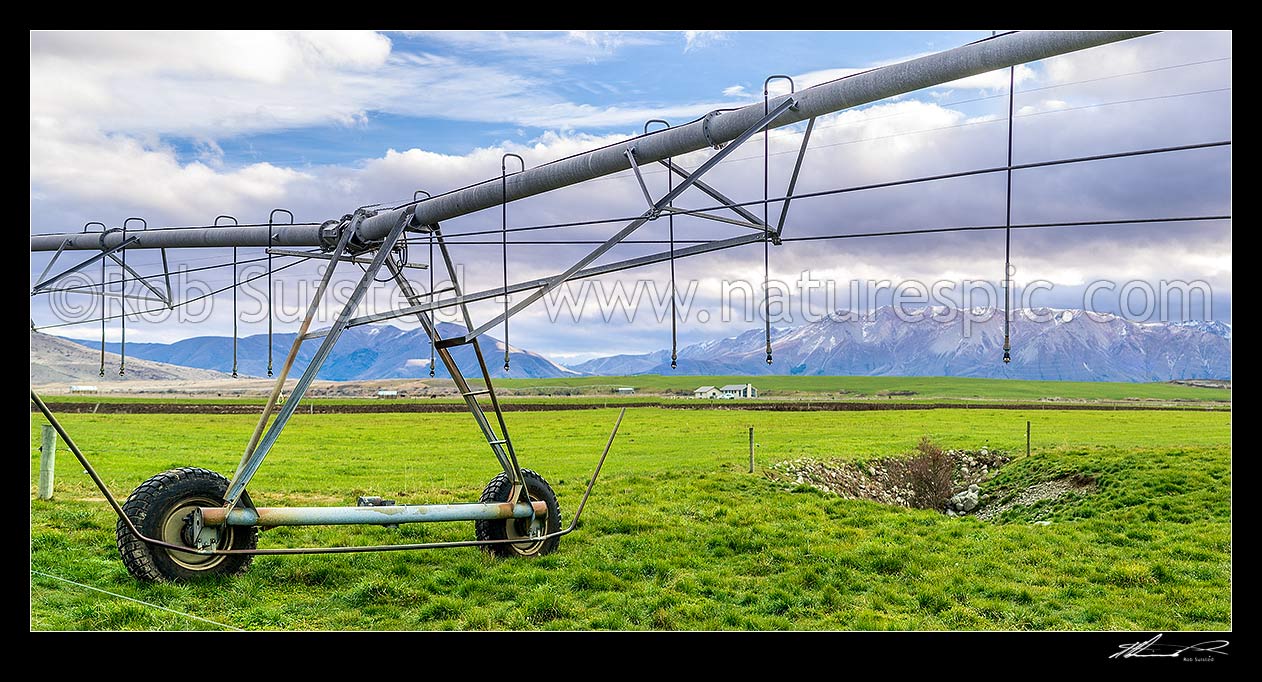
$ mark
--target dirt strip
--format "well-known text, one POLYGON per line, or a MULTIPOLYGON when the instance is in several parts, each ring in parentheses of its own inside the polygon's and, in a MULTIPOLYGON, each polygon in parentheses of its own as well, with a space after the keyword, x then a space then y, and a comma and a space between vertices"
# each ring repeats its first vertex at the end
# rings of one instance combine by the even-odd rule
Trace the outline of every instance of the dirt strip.
MULTIPOLYGON (((518 403, 501 401, 502 410, 509 412, 588 410, 618 407, 645 407, 673 409, 788 411, 858 411, 881 410, 980 409, 1112 410, 1133 411, 1228 410, 1230 405, 1209 407, 1202 405, 1176 406, 1042 402, 1038 403, 894 403, 831 401, 790 401, 722 402, 648 401, 624 404, 599 402, 518 403)), ((94 414, 260 414, 263 405, 231 403, 203 403, 191 404, 152 402, 111 403, 107 402, 56 402, 49 405, 57 413, 94 414)), ((458 403, 434 403, 373 402, 362 404, 303 404, 298 409, 298 413, 319 414, 400 413, 464 413, 467 407, 458 403)))

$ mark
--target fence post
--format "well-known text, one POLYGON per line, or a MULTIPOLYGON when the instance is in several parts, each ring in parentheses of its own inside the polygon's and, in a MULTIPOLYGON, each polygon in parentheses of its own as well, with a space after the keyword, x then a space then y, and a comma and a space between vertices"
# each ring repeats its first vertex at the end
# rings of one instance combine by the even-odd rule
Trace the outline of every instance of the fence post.
POLYGON ((754 441, 754 427, 750 426, 748 431, 749 433, 749 473, 754 473, 755 463, 755 459, 754 450, 755 446, 754 441))
POLYGON ((38 498, 42 500, 48 500, 53 497, 56 444, 57 435, 51 425, 42 425, 41 434, 42 438, 40 450, 40 466, 38 484, 38 498))
POLYGON ((1027 419, 1026 432, 1026 452, 1027 458, 1030 454, 1031 430, 1031 423, 1027 419))

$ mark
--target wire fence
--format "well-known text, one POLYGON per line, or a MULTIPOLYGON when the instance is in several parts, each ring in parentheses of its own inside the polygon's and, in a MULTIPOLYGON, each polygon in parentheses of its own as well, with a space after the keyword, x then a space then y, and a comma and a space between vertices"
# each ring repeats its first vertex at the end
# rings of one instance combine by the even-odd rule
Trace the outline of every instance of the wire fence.
POLYGON ((239 628, 206 618, 114 592, 98 587, 82 583, 59 576, 32 569, 30 574, 37 576, 61 582, 137 604, 160 611, 180 616, 184 618, 213 625, 220 628, 233 631, 245 631, 239 628))

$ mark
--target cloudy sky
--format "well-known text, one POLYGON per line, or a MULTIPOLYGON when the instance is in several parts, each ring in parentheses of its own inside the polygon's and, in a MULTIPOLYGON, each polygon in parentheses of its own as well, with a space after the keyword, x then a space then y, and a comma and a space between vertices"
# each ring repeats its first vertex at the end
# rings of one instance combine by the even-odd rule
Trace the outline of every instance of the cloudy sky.
MULTIPOLYGON (((989 32, 819 32, 31 33, 31 233, 78 231, 90 220, 117 226, 138 215, 152 227, 207 224, 223 213, 244 223, 265 222, 272 208, 289 208, 300 222, 335 219, 363 205, 407 201, 418 188, 436 193, 499 175, 501 154, 519 153, 530 167, 641 132, 648 118, 685 123, 711 110, 759 102, 765 76, 789 73, 799 88, 986 37, 989 32)), ((1232 35, 1228 32, 1168 32, 1022 66, 1016 72, 1015 164, 1231 139, 1232 35)), ((1017 290, 1036 280, 1053 284, 1030 299, 1034 305, 1083 308, 1085 290, 1097 284, 1091 308, 1147 319, 1186 316, 1184 308, 1144 305, 1145 292, 1172 281, 1203 282, 1212 292, 1211 309, 1192 305, 1191 317, 1231 320, 1231 222, 1221 221, 1019 230, 1013 233, 1012 252, 1017 290), (1130 283, 1129 310, 1117 292, 1130 283)), ((1004 165, 1008 71, 991 73, 819 118, 805 161, 798 193, 1004 165)), ((1014 172, 1012 214, 1016 224, 1231 214, 1230 147, 1014 172)), ((771 250, 771 278, 786 283, 788 303, 776 325, 798 324, 821 306, 855 308, 847 291, 871 291, 870 281, 995 282, 1002 277, 1004 234, 999 231, 787 243, 771 250), (797 284, 806 273, 838 291, 837 300, 802 292, 797 284)), ((538 305, 512 322, 511 343, 565 361, 669 346, 669 318, 652 294, 668 295, 665 265, 612 276, 566 294, 587 303, 578 318, 560 302, 538 305), (632 298, 632 317, 599 302, 620 284, 632 298)), ((1005 175, 997 174, 794 201, 785 237, 1004 223, 1005 175)), ((678 288, 693 291, 681 344, 762 326, 722 294, 727 281, 762 282, 762 247, 754 245, 676 262, 678 288)), ((636 179, 625 173, 509 205, 509 227, 634 216, 645 207, 636 179)), ((467 289, 501 285, 500 251, 496 235, 458 237, 461 233, 500 229, 500 211, 492 209, 444 223, 467 289)), ((233 300, 226 292, 177 316, 148 315, 126 325, 129 342, 231 333, 233 300)), ((762 198, 762 143, 737 150, 706 180, 740 202, 762 198)), ((559 272, 591 246, 524 243, 510 247, 509 278, 514 281, 559 272)), ((99 318, 99 303, 91 296, 60 294, 33 298, 31 315, 38 327, 99 318)), ((278 330, 293 329, 316 266, 296 265, 277 278, 278 330)), ((804 123, 770 134, 770 196, 784 194, 804 123)), ((611 223, 514 235, 516 241, 602 240, 621 226, 611 223)), ((675 221, 676 239, 691 240, 740 235, 739 227, 683 216, 675 221)), ((231 267, 176 278, 183 297, 229 285, 231 267)), ((170 251, 171 266, 199 267, 230 261, 230 251, 170 251)), ((239 300, 243 334, 266 331, 255 289, 239 300)), ((99 322, 50 327, 52 332, 84 339, 100 334, 99 322)), ((366 307, 376 311, 398 302, 389 285, 378 285, 366 307)), ((604 261, 661 250, 659 244, 626 244, 604 261)), ((146 274, 156 272, 157 254, 133 252, 128 262, 146 274)), ((642 228, 636 239, 663 240, 668 229, 664 218, 642 228)), ((687 193, 675 203, 686 209, 713 205, 704 195, 687 193)), ((647 168, 646 180, 655 196, 665 191, 666 175, 647 168)), ((501 303, 474 306, 475 319, 487 319, 501 303)), ((32 284, 49 255, 32 254, 32 284)), ((676 159, 695 168, 713 151, 676 159)), ((411 248, 412 262, 427 262, 424 248, 411 248)), ((119 320, 110 320, 106 335, 117 340, 119 320)), ((255 275, 261 264, 249 263, 237 276, 255 275)), ((414 269, 411 276, 424 288, 429 275, 414 269)), ((242 249, 241 260, 258 258, 259 249, 242 249)), ((337 271, 348 282, 354 266, 337 271)))

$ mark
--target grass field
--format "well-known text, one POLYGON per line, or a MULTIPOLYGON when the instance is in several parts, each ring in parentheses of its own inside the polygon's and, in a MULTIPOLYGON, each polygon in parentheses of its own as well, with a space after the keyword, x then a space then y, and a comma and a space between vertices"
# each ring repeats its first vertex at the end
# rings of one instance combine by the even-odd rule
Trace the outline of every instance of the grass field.
MULTIPOLYGON (((141 403, 198 404, 234 404, 263 406, 267 396, 231 397, 173 397, 153 395, 132 396, 122 395, 48 395, 40 394, 47 403, 93 403, 112 404, 141 403)), ((610 406, 634 405, 661 402, 661 396, 644 395, 618 396, 590 395, 560 396, 498 395, 498 397, 506 402, 541 404, 562 402, 606 404, 610 406)), ((366 403, 386 405, 397 404, 418 404, 425 405, 438 403, 457 405, 466 404, 461 397, 447 396, 378 399, 368 396, 357 398, 340 397, 334 398, 321 397, 303 398, 303 404, 328 405, 362 405, 366 403)), ((500 390, 497 381, 496 388, 498 394, 500 390)))
MULTIPOLYGON (((261 558, 240 578, 193 584, 140 584, 129 578, 114 549, 114 517, 64 446, 58 453, 56 499, 34 501, 40 416, 31 417, 31 569, 245 629, 1206 629, 1231 627, 1230 412, 1073 412, 1042 409, 840 413, 696 412, 643 408, 629 410, 579 531, 562 539, 558 552, 537 560, 491 560, 474 548, 376 554, 261 558), (747 474, 747 426, 756 427, 759 466, 797 457, 862 459, 908 452, 923 434, 948 447, 996 447, 1023 453, 982 490, 1083 473, 1097 478, 1098 492, 1042 510, 1052 525, 1032 525, 1032 510, 1014 510, 997 523, 853 501, 747 474), (1026 420, 1032 421, 1034 455, 1023 457, 1026 420)), ((410 503, 473 501, 497 469, 468 415, 456 414, 298 415, 250 487, 256 504, 351 505, 358 494, 378 494, 410 503)), ((188 464, 230 472, 254 423, 250 416, 66 415, 63 422, 120 497, 157 471, 188 464)), ((616 416, 616 410, 508 414, 523 463, 544 475, 558 491, 566 525, 616 416)), ((30 594, 32 629, 211 629, 216 626, 33 574, 30 594)), ((408 525, 400 529, 274 529, 261 536, 263 547, 470 539, 472 523, 408 525)))
POLYGON ((626 386, 653 393, 676 392, 690 395, 695 388, 705 385, 722 386, 728 384, 752 382, 763 396, 808 395, 832 394, 840 398, 863 398, 911 391, 915 399, 1025 400, 1051 398, 1094 400, 1128 400, 1141 399, 1223 401, 1230 400, 1230 390, 1161 383, 1075 382, 948 377, 788 376, 760 376, 756 377, 720 376, 637 375, 620 377, 586 377, 543 379, 497 379, 494 384, 510 389, 528 389, 603 387, 626 386))
MULTIPOLYGON (((516 402, 541 402, 588 399, 598 396, 610 405, 631 405, 668 396, 691 398, 692 391, 699 386, 752 382, 764 399, 882 400, 899 402, 1026 401, 1062 400, 1069 401, 1147 401, 1225 403, 1231 401, 1231 389, 1199 387, 1166 383, 1078 382, 979 379, 954 377, 811 377, 777 376, 752 377, 639 375, 622 377, 591 377, 548 379, 498 379, 494 382, 497 389, 508 392, 504 399, 516 402), (610 395, 616 387, 634 387, 640 394, 629 396, 610 395)), ((48 402, 145 402, 155 398, 107 394, 100 395, 46 395, 48 402)), ((166 402, 263 404, 265 395, 250 397, 190 397, 162 398, 166 402)), ((387 402, 463 402, 457 397, 416 397, 393 399, 387 402)), ((311 398, 315 404, 339 404, 362 403, 366 398, 311 398)))

